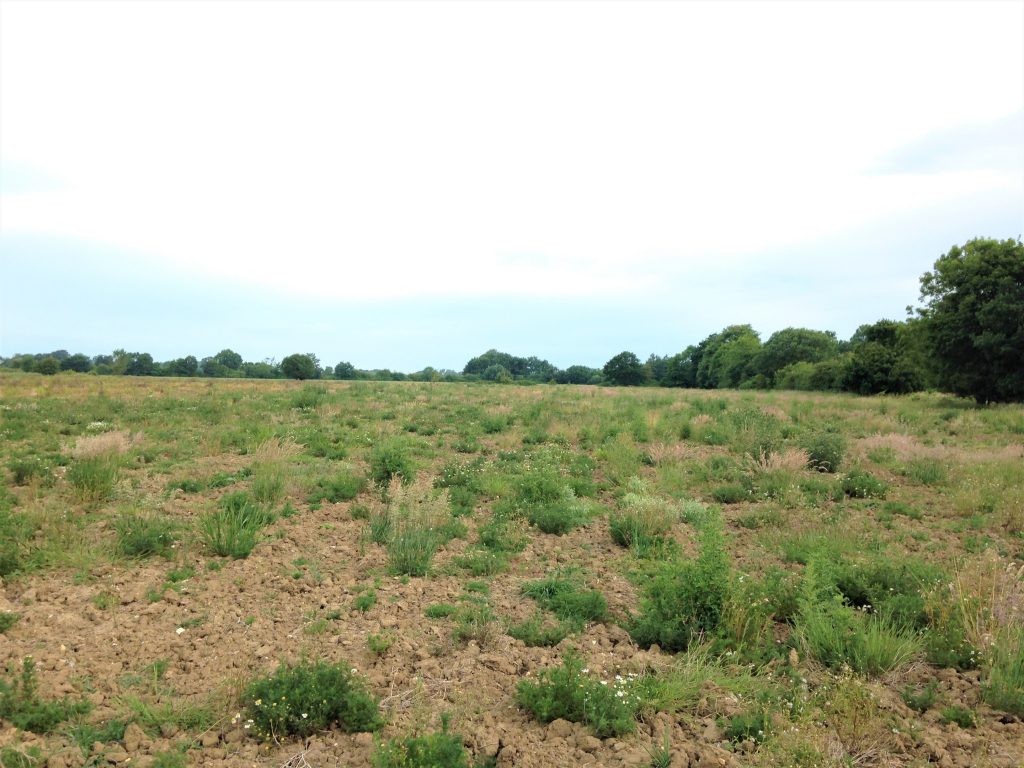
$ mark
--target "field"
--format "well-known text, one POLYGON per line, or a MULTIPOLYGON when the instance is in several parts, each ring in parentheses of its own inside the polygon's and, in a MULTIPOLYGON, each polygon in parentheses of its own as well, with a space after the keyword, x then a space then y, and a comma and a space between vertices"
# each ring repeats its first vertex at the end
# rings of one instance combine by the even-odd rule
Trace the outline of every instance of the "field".
POLYGON ((792 393, 426 383, 208 381, 14 373, 0 376, 0 760, 5 768, 100 766, 560 766, 1021 766, 1024 757, 1024 407, 989 407, 939 395, 864 398, 792 393))

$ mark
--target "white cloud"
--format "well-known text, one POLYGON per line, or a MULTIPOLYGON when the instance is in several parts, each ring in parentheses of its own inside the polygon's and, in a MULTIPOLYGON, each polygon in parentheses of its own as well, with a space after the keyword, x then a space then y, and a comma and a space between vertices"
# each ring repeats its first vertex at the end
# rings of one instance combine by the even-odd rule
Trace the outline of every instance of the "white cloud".
POLYGON ((300 294, 346 297, 494 294, 585 295, 657 290, 663 274, 738 266, 766 251, 864 227, 879 219, 999 189, 1022 198, 1021 168, 961 168, 941 174, 885 176, 870 173, 882 157, 937 130, 1002 118, 1024 107, 1023 13, 1021 4, 908 4, 258 3, 82 3, 4 4, 0 49, 0 156, 63 181, 57 187, 3 197, 0 224, 5 232, 41 232, 116 245, 200 274, 257 282, 300 294))

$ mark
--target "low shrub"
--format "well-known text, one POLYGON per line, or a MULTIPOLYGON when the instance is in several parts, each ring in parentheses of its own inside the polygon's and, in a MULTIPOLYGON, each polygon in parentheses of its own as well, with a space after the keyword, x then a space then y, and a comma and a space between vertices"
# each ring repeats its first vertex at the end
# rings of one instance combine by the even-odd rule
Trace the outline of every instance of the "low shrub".
POLYGON ((649 551, 670 535, 673 526, 679 518, 678 509, 672 501, 655 495, 647 483, 634 477, 627 485, 628 490, 620 502, 620 508, 609 515, 609 527, 612 540, 621 546, 630 548, 637 552, 649 551))
POLYGON ((922 689, 916 690, 906 685, 901 695, 902 700, 911 709, 919 713, 923 713, 935 705, 938 699, 938 689, 936 681, 931 681, 922 689))
POLYGON ((562 535, 587 522, 589 516, 586 505, 578 501, 573 496, 559 501, 546 503, 530 508, 527 514, 527 521, 545 534, 562 535))
POLYGON ((751 710, 753 711, 742 712, 720 722, 724 732, 725 738, 732 742, 737 743, 749 740, 757 744, 765 741, 772 729, 772 720, 770 714, 763 709, 751 710))
POLYGON ((381 727, 382 721, 377 700, 347 664, 301 663, 291 666, 283 666, 271 676, 251 682, 242 696, 249 724, 257 735, 265 739, 280 739, 290 736, 306 737, 335 725, 347 732, 375 731, 381 727))
POLYGON ((711 494, 714 501, 721 504, 737 504, 751 499, 751 491, 741 483, 727 483, 713 489, 711 494))
POLYGON ((946 724, 954 724, 964 729, 977 727, 977 713, 973 710, 954 705, 944 708, 941 712, 941 721, 946 724))
POLYGON ((589 676, 581 656, 576 651, 569 651, 563 656, 562 665, 539 673, 536 682, 527 678, 519 682, 516 696, 519 706, 528 711, 542 724, 561 719, 586 724, 597 737, 604 738, 624 735, 633 731, 642 702, 634 681, 628 678, 604 681, 589 676))
POLYGON ((474 576, 491 576, 505 571, 508 566, 508 557, 503 553, 481 548, 470 551, 466 554, 454 558, 455 565, 465 570, 474 576))
POLYGON ((1024 627, 1004 628, 995 638, 987 671, 983 678, 982 691, 983 698, 989 706, 1019 717, 1024 717, 1024 627))
POLYGON ((37 480, 46 485, 52 480, 52 471, 49 465, 40 456, 30 456, 13 458, 8 463, 8 467, 11 471, 14 484, 19 486, 26 485, 37 480))

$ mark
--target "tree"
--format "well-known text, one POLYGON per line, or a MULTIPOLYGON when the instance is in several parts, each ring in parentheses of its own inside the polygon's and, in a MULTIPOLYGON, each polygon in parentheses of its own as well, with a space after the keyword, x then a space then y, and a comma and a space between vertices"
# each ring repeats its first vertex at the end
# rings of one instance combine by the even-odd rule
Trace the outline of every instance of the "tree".
POLYGON ((137 376, 149 376, 154 375, 155 366, 152 356, 148 353, 126 353, 125 358, 127 361, 123 371, 124 375, 137 376))
POLYGON ((56 357, 50 355, 40 360, 36 363, 34 368, 35 372, 45 375, 53 375, 59 372, 61 368, 60 363, 56 357))
POLYGON ((356 378, 356 369, 351 363, 343 361, 337 364, 334 368, 334 378, 340 380, 352 380, 356 378))
POLYGON ((90 358, 83 354, 79 353, 71 355, 64 359, 61 363, 62 370, 84 373, 88 372, 92 366, 90 358))
POLYGON ((230 370, 237 370, 241 367, 243 360, 240 354, 230 349, 224 349, 211 358, 230 370))
POLYGON ((300 354, 296 353, 288 356, 283 359, 280 366, 282 372, 286 377, 299 380, 303 380, 315 378, 317 371, 317 367, 313 359, 307 354, 300 354))
POLYGON ((189 377, 194 376, 198 371, 198 362, 195 356, 190 355, 185 357, 174 360, 166 364, 166 371, 170 376, 189 377))
POLYGON ((603 367, 603 373, 610 383, 617 386, 633 386, 642 384, 645 379, 645 369, 636 355, 631 352, 625 351, 610 359, 603 367))
POLYGON ((925 322, 926 339, 937 365, 940 386, 962 396, 969 396, 980 402, 1024 401, 1024 244, 1019 240, 978 239, 954 247, 935 262, 934 269, 921 277, 921 299, 926 305, 917 311, 925 322))
POLYGON ((754 364, 760 351, 761 345, 758 333, 749 325, 731 325, 717 333, 711 335, 702 342, 699 348, 701 352, 696 375, 696 385, 702 388, 735 387, 756 373, 754 364))
POLYGON ((838 342, 833 332, 791 327, 772 334, 762 347, 757 362, 758 370, 770 381, 774 381, 777 372, 789 365, 802 362, 813 363, 821 362, 838 354, 838 342))
POLYGON ((594 383, 601 377, 601 370, 581 365, 571 365, 563 371, 557 372, 555 378, 557 383, 562 384, 587 384, 594 383))

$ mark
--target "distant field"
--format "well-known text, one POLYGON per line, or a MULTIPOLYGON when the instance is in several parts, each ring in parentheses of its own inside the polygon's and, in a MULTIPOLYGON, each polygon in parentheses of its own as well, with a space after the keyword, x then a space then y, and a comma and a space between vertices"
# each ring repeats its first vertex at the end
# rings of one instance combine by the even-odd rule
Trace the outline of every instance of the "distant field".
POLYGON ((4 766, 295 766, 833 766, 872 765, 1017 767, 1024 762, 1024 406, 988 407, 941 395, 861 398, 844 395, 574 386, 164 379, 0 374, 0 763, 4 766))

